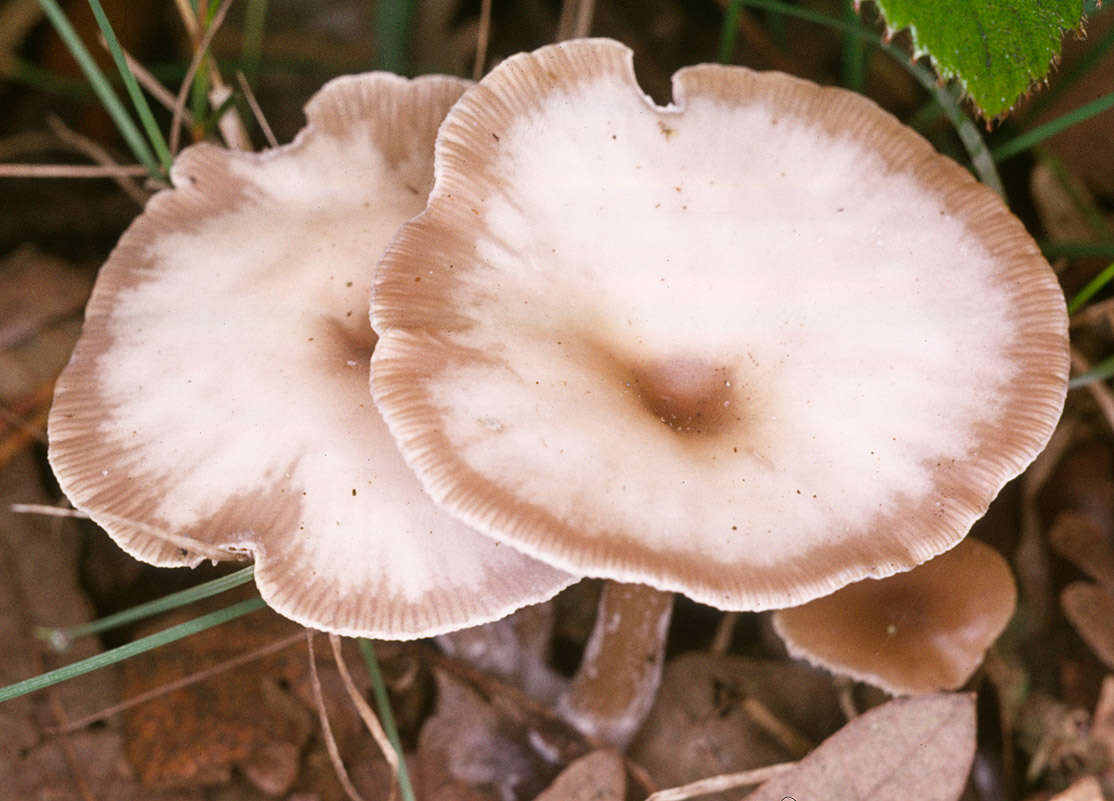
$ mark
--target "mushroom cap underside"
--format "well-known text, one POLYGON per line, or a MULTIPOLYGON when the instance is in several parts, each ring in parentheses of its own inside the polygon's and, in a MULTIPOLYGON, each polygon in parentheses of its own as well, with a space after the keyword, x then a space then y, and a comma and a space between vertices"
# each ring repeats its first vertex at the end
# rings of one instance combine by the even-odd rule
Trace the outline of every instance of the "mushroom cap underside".
POLYGON ((158 194, 125 234, 99 275, 78 346, 58 383, 50 421, 50 460, 66 494, 133 556, 166 567, 253 554, 259 590, 274 609, 310 626, 340 633, 389 638, 425 636, 496 619, 525 604, 545 600, 573 578, 478 534, 434 506, 404 463, 372 400, 368 385, 369 360, 375 343, 366 312, 373 267, 400 224, 422 210, 432 179, 433 144, 438 125, 468 83, 439 76, 408 81, 385 73, 338 78, 320 91, 306 107, 308 124, 293 144, 260 154, 235 153, 204 144, 183 151, 172 171, 175 189, 158 194))
POLYGON ((901 572, 956 545, 1004 484, 1035 458, 1056 425, 1067 389, 1067 320, 1061 290, 1033 240, 993 193, 868 99, 780 74, 704 64, 675 74, 673 104, 658 108, 637 88, 628 48, 605 40, 572 41, 510 58, 466 94, 449 115, 438 136, 435 181, 426 212, 402 228, 376 273, 371 314, 381 339, 373 360, 373 392, 404 454, 432 495, 479 530, 570 572, 652 584, 722 608, 761 609, 798 604, 861 578, 901 572))

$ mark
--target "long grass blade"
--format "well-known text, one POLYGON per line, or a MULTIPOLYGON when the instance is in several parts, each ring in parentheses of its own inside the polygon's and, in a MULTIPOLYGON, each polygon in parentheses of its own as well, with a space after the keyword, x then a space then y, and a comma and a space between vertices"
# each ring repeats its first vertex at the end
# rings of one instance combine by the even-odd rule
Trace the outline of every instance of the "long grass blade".
POLYGON ((1109 356, 1084 373, 1071 379, 1068 385, 1069 389, 1077 389, 1099 381, 1104 381, 1114 376, 1114 356, 1109 356))
POLYGON ((257 79, 262 56, 265 23, 268 5, 268 0, 248 0, 245 10, 241 48, 241 69, 249 84, 254 84, 257 79))
POLYGON ((380 0, 376 5, 375 27, 376 69, 402 74, 408 74, 408 45, 414 9, 414 0, 380 0))
POLYGON ((137 113, 162 167, 163 172, 168 172, 171 164, 171 155, 161 131, 132 71, 129 67, 121 46, 99 0, 88 0, 96 21, 137 113))
POLYGON ((1088 283, 1072 298, 1067 307, 1069 314, 1073 314, 1085 305, 1114 278, 1114 263, 1111 263, 1088 283))
POLYGON ((254 565, 185 590, 169 594, 163 597, 93 621, 65 628, 36 627, 35 636, 50 643, 55 650, 63 651, 76 639, 116 628, 217 595, 230 589, 252 582, 254 577, 254 565))
POLYGON ((1114 91, 1079 107, 1057 118, 1017 136, 992 150, 991 155, 997 163, 1017 155, 1053 136, 1073 126, 1114 108, 1114 91))
POLYGON ((724 17, 721 27, 719 42, 717 50, 717 61, 721 64, 728 64, 734 61, 738 35, 742 6, 741 0, 730 0, 724 13, 724 17))
POLYGON ((395 751, 400 756, 399 767, 399 788, 402 801, 417 801, 410 781, 403 756, 404 752, 392 711, 388 694, 371 641, 360 637, 358 644, 372 683, 372 687, 383 728, 395 751))
POLYGON ((259 610, 267 606, 260 597, 242 601, 220 610, 200 616, 190 621, 170 627, 163 631, 142 638, 94 656, 16 683, 0 688, 0 703, 41 690, 53 685, 108 666, 259 610))
POLYGON ((151 175, 160 176, 160 165, 143 135, 120 101, 108 80, 82 42, 66 16, 55 0, 39 0, 42 9, 77 62, 93 90, 108 113, 137 160, 145 166, 151 175))

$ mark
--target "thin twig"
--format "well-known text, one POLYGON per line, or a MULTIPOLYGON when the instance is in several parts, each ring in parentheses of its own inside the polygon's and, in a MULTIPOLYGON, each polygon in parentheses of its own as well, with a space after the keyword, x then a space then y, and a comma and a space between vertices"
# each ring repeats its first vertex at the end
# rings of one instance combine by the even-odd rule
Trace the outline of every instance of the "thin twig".
MULTIPOLYGON (((98 143, 68 127, 61 119, 54 115, 50 115, 47 119, 48 124, 55 136, 64 143, 85 155, 97 164, 107 167, 117 167, 121 166, 112 157, 105 148, 98 143)), ((118 176, 113 179, 121 189, 141 207, 145 206, 149 195, 134 181, 123 176, 118 176)))
POLYGON ((392 782, 388 801, 395 800, 399 784, 399 770, 401 755, 397 753, 381 725, 377 716, 353 682, 342 653, 340 637, 335 634, 329 634, 329 639, 335 661, 348 694, 365 725, 372 735, 389 765, 392 773, 392 782))
POLYGON ((798 759, 802 758, 812 750, 813 744, 789 724, 779 718, 764 704, 752 695, 742 699, 741 705, 743 710, 753 723, 757 725, 778 742, 791 755, 798 759))
POLYGON ((686 799, 763 783, 790 770, 797 765, 793 762, 775 764, 752 770, 731 774, 726 774, 707 778, 681 786, 661 790, 650 795, 645 801, 682 801, 686 799))
POLYGON ((176 155, 180 144, 180 128, 187 97, 195 75, 202 62, 215 35, 223 23, 231 4, 231 0, 224 0, 218 10, 195 50, 189 66, 178 93, 174 107, 171 128, 171 139, 169 148, 172 155, 176 155))
MULTIPOLYGON (((71 741, 68 737, 61 737, 61 746, 64 759, 82 801, 97 801, 90 788, 83 769, 83 760, 79 759, 71 741)), ((48 706, 57 725, 64 726, 67 721, 65 710, 58 696, 57 687, 52 687, 47 694, 48 706)))
MULTIPOLYGON (((1102 381, 1092 381, 1085 386, 1104 416, 1109 427, 1114 431, 1114 392, 1102 381)), ((1091 364, 1077 349, 1071 348, 1071 365, 1078 374, 1083 374, 1091 370, 1091 364)))
MULTIPOLYGON (((173 111, 176 102, 175 95, 160 82, 137 60, 125 49, 121 45, 121 51, 128 67, 133 73, 141 86, 168 111, 173 111)), ((188 127, 193 124, 192 114, 187 110, 183 110, 182 120, 188 127)), ((107 43, 102 34, 98 36, 99 42, 103 48, 107 49, 107 43)))
POLYGON ((81 510, 53 506, 42 504, 31 504, 17 503, 9 505, 9 509, 12 513, 29 514, 36 514, 54 517, 69 518, 89 519, 89 515, 81 510))
POLYGON ((237 70, 236 75, 238 83, 253 115, 263 134, 271 148, 277 148, 279 144, 254 94, 251 89, 246 77, 242 71, 237 70))
POLYGON ((574 31, 574 38, 583 38, 589 35, 594 15, 595 5, 595 0, 580 0, 574 31))
POLYGON ((114 178, 124 176, 139 176, 148 174, 146 168, 139 165, 119 165, 115 166, 97 165, 10 164, 0 164, 0 177, 7 178, 114 178))
POLYGON ((10 410, 0 401, 0 418, 8 425, 20 431, 26 436, 45 445, 47 441, 42 425, 34 425, 21 416, 10 410))
POLYGON ((81 729, 92 723, 104 720, 167 694, 187 687, 254 661, 281 651, 295 644, 305 636, 299 632, 224 661, 218 664, 136 695, 123 702, 119 703, 47 731, 48 734, 67 734, 81 729))
POLYGON ((721 619, 718 625, 712 642, 709 649, 712 654, 719 655, 725 654, 728 650, 731 644, 736 626, 739 616, 739 612, 727 612, 721 619))
POLYGON ((306 628, 305 635, 308 651, 311 683, 328 754, 333 765, 336 776, 349 798, 353 801, 365 801, 354 785, 341 758, 336 740, 331 728, 325 704, 321 683, 317 672, 313 640, 314 632, 306 628))
POLYGON ((478 81, 483 77, 489 41, 492 10, 492 0, 482 0, 481 5, 480 21, 477 36, 476 53, 473 71, 473 80, 478 81))
POLYGON ((33 413, 30 417, 23 421, 28 430, 20 429, 14 432, 0 441, 0 468, 7 464, 15 455, 21 452, 31 444, 40 434, 29 434, 29 430, 39 432, 45 429, 49 414, 49 406, 45 406, 33 413))

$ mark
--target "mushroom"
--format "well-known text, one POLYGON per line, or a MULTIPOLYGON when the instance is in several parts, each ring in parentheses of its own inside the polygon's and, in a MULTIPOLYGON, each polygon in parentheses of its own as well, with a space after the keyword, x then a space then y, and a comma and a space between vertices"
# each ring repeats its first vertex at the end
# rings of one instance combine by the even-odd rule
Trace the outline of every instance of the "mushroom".
POLYGON ((481 532, 569 572, 679 592, 722 609, 759 610, 801 604, 857 580, 903 572, 955 546, 996 495, 1043 448, 1062 410, 1068 369, 1067 322, 1062 292, 1034 242, 997 196, 868 99, 780 74, 710 64, 683 69, 673 77, 674 102, 658 107, 637 88, 629 49, 608 40, 582 40, 510 57, 465 95, 447 116, 437 139, 434 185, 425 212, 402 227, 375 275, 371 321, 381 338, 373 358, 373 394, 406 459, 434 498, 481 532))
POLYGON ((58 383, 50 421, 50 460, 64 492, 130 554, 158 566, 196 565, 204 557, 226 559, 254 555, 256 584, 269 606, 307 626, 343 634, 399 639, 426 636, 492 620, 557 593, 574 578, 476 533, 434 506, 406 466, 369 395, 367 370, 375 341, 367 316, 367 298, 375 262, 400 224, 422 208, 432 179, 432 149, 437 126, 468 84, 445 76, 408 81, 386 73, 337 78, 306 105, 308 124, 291 145, 251 155, 200 144, 182 153, 171 172, 176 189, 158 194, 124 235, 100 273, 76 350, 58 383))
POLYGON ((1017 592, 1012 573, 1004 558, 995 549, 969 537, 949 551, 906 572, 878 580, 869 579, 853 583, 829 595, 802 605, 773 612, 773 624, 792 656, 879 687, 895 695, 957 689, 966 682, 1014 614, 1017 592))

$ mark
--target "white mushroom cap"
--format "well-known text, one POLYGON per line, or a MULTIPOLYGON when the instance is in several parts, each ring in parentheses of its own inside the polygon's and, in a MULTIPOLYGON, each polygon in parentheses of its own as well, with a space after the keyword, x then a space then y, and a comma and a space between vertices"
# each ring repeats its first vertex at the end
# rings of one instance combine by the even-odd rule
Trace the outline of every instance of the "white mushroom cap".
POLYGON ((369 395, 368 366, 375 339, 367 318, 367 298, 376 261, 401 223, 422 209, 432 178, 433 141, 443 116, 468 84, 439 76, 409 81, 383 73, 337 79, 307 104, 308 126, 291 145, 256 156, 201 145, 182 153, 171 173, 177 189, 157 195, 124 236, 99 275, 77 349, 58 383, 50 421, 50 460, 65 492, 132 555, 157 565, 193 565, 206 555, 254 554, 258 589, 276 610, 305 624, 338 633, 393 638, 424 636, 486 622, 553 595, 573 578, 477 534, 435 507, 402 460, 369 395))
POLYGON ((1022 470, 1047 441, 1062 409, 1068 368, 1066 315, 1061 290, 1034 242, 994 194, 871 101, 784 75, 700 65, 674 75, 674 103, 658 108, 637 88, 629 50, 611 41, 567 42, 509 59, 460 100, 439 133, 435 183, 426 212, 403 228, 376 273, 372 323, 382 337, 374 358, 373 392, 400 446, 432 495, 480 530, 565 570, 676 590, 721 608, 758 609, 798 604, 856 580, 905 570, 958 543, 1005 482, 1022 470))

